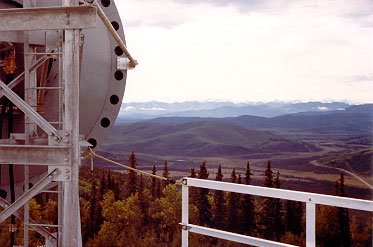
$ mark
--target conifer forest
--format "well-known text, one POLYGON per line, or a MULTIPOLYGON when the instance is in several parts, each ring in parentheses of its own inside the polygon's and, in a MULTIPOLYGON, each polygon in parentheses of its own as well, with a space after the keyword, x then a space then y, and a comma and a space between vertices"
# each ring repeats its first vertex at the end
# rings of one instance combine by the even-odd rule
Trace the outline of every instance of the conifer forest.
MULTIPOLYGON (((83 245, 89 247, 105 246, 109 247, 126 246, 130 247, 145 246, 160 246, 164 247, 181 246, 181 187, 166 180, 162 180, 137 174, 133 171, 120 172, 102 168, 93 168, 85 166, 80 169, 80 205, 83 245)), ((301 246, 305 246, 305 207, 304 203, 218 191, 210 191, 206 189, 190 188, 189 195, 189 219, 191 224, 206 226, 237 233, 301 246)), ((372 246, 372 215, 368 213, 361 215, 352 215, 347 209, 325 206, 317 206, 317 243, 319 247, 342 246, 354 246, 359 247, 372 246)), ((250 185, 251 179, 250 162, 246 163, 246 170, 244 174, 239 174, 233 169, 229 178, 223 178, 221 165, 218 169, 216 174, 208 174, 208 164, 204 160, 198 168, 191 168, 189 176, 194 178, 215 180, 250 185)), ((33 219, 46 219, 48 224, 57 224, 57 204, 54 195, 41 194, 30 201, 31 215, 33 219)), ((235 243, 210 237, 189 233, 189 246, 217 246, 221 247, 246 246, 235 243)), ((281 174, 273 169, 269 160, 263 173, 263 179, 262 186, 277 188, 281 188, 281 174)), ((342 172, 335 185, 334 195, 347 196, 344 184, 344 176, 342 172)), ((31 246, 40 246, 43 242, 41 236, 32 230, 30 241, 31 246)), ((7 227, 8 221, 1 225, 0 239, 6 240, 10 236, 7 227)), ((164 178, 169 178, 169 171, 165 160, 163 171, 157 171, 154 165, 152 174, 162 174, 164 178)), ((132 168, 136 168, 137 161, 133 151, 128 159, 128 163, 132 168)), ((15 243, 21 245, 23 240, 23 231, 17 231, 15 243)), ((22 227, 21 222, 17 222, 18 226, 22 227)))

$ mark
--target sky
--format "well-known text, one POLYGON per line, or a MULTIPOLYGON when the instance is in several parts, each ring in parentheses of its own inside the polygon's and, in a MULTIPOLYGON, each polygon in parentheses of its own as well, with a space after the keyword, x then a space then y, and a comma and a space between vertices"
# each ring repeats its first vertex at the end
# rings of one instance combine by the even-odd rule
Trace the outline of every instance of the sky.
POLYGON ((373 103, 373 0, 187 0, 117 0, 116 4, 123 23, 128 49, 139 65, 128 73, 124 102, 161 101, 165 102, 200 101, 212 100, 242 102, 295 101, 345 101, 355 103, 373 103))

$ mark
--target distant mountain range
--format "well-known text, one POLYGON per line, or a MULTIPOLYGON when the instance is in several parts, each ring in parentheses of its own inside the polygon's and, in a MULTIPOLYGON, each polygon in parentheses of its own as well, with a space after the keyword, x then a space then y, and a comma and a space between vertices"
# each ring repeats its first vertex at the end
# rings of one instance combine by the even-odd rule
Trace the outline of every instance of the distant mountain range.
POLYGON ((101 148, 102 151, 108 151, 112 153, 119 152, 130 152, 133 150, 138 153, 144 153, 156 155, 173 155, 197 157, 244 155, 250 153, 268 153, 291 152, 306 152, 318 150, 314 145, 291 140, 266 132, 247 129, 228 122, 210 122, 195 122, 176 124, 163 124, 148 122, 128 125, 114 126, 108 138, 105 143, 101 148))
POLYGON ((156 118, 148 121, 153 123, 168 124, 179 124, 191 122, 203 122, 208 121, 233 123, 241 127, 252 129, 270 131, 273 133, 288 132, 304 133, 347 136, 371 136, 373 132, 373 104, 365 105, 353 106, 341 111, 342 110, 323 112, 306 112, 279 116, 270 118, 244 115, 244 116, 224 118, 177 117, 168 117, 156 118))
POLYGON ((147 119, 159 117, 212 117, 216 118, 233 117, 247 115, 265 117, 271 117, 302 112, 323 112, 339 110, 343 110, 351 106, 350 104, 338 102, 327 103, 317 102, 298 103, 280 102, 258 103, 244 103, 222 102, 192 102, 172 103, 157 102, 123 103, 121 109, 119 117, 120 120, 124 121, 129 118, 143 119, 147 119))

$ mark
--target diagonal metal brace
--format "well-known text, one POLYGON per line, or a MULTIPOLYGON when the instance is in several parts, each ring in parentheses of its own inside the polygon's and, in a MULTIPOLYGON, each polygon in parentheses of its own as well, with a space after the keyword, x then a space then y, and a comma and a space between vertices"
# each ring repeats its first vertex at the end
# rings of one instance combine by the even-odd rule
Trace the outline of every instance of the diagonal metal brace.
MULTIPOLYGON (((7 86, 11 89, 15 87, 17 85, 23 80, 24 80, 25 72, 26 71, 24 71, 8 84, 7 86)), ((33 71, 39 67, 46 61, 51 57, 46 55, 42 57, 38 60, 32 65, 31 66, 29 71, 31 72, 33 71)), ((4 95, 1 88, 0 89, 0 97, 1 99, 4 95)))
MULTIPOLYGON (((47 239, 52 242, 57 241, 57 238, 46 229, 45 228, 34 224, 37 224, 37 222, 36 222, 31 219, 29 219, 29 222, 34 225, 29 226, 31 227, 47 239)), ((0 207, 5 208, 9 207, 11 204, 7 201, 4 199, 0 197, 0 207)), ((24 214, 19 210, 18 210, 14 212, 15 217, 22 221, 24 220, 24 214)))
POLYGON ((13 203, 8 207, 0 213, 0 223, 1 223, 6 220, 9 216, 13 214, 28 201, 34 196, 39 193, 42 189, 60 175, 61 173, 60 169, 56 168, 54 170, 39 181, 29 190, 27 191, 13 203))
POLYGON ((37 125, 45 131, 48 135, 55 136, 59 139, 61 139, 57 133, 57 130, 49 123, 39 114, 23 100, 13 91, 2 81, 0 79, 0 86, 3 90, 3 94, 11 101, 22 111, 27 114, 37 125))

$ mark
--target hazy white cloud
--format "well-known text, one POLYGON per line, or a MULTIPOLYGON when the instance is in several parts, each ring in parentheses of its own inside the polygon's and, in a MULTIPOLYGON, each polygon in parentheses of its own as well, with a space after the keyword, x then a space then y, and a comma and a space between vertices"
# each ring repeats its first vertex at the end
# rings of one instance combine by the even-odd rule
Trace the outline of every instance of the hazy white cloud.
POLYGON ((123 20, 129 48, 140 64, 135 70, 129 72, 125 97, 125 101, 138 101, 149 100, 172 101, 219 99, 242 101, 296 100, 348 100, 360 102, 373 102, 373 84, 371 80, 359 80, 358 76, 372 75, 373 39, 373 3, 367 0, 357 0, 273 1, 173 0, 127 0, 116 2, 123 20), (351 84, 352 79, 361 83, 351 84))
POLYGON ((140 110, 147 111, 166 111, 166 109, 165 108, 157 107, 146 108, 144 107, 140 107, 126 106, 126 107, 121 109, 120 111, 136 111, 140 110))

